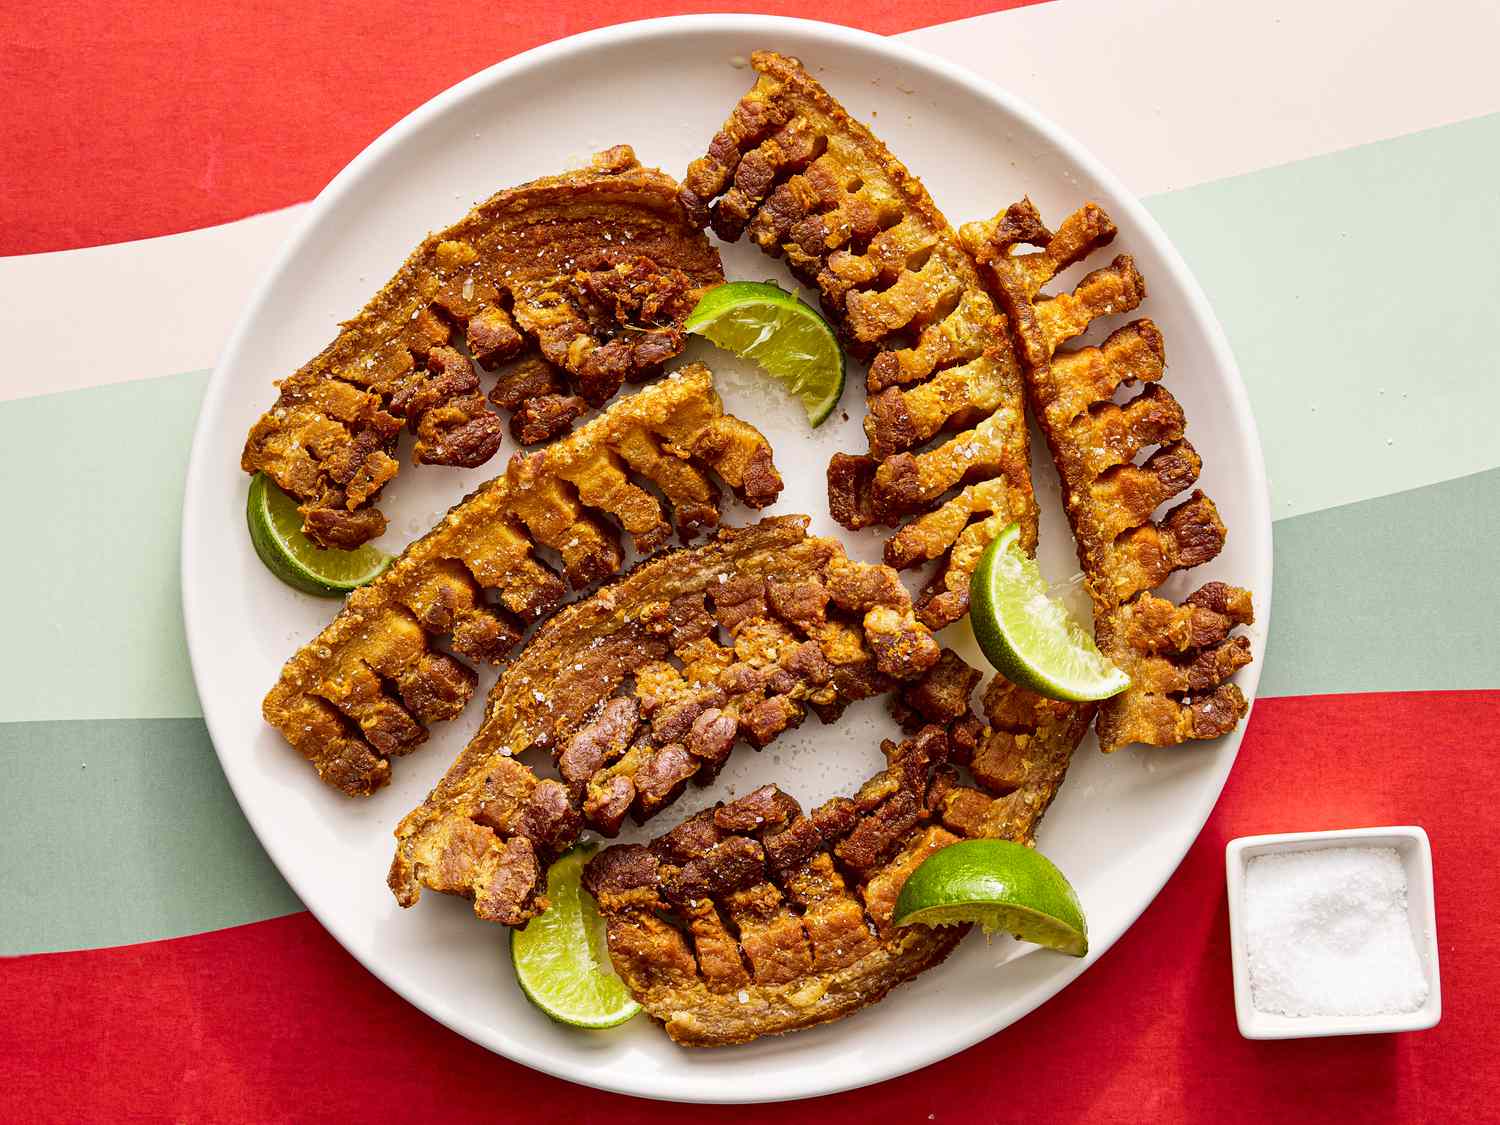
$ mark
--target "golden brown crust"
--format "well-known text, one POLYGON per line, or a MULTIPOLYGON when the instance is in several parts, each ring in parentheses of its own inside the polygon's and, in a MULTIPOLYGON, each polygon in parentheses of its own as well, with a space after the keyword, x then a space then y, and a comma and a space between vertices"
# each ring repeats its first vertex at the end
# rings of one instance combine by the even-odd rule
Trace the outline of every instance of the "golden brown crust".
POLYGON ((1086 275, 1072 293, 1038 299, 1038 289, 1051 275, 1111 240, 1115 228, 1101 209, 1090 203, 1068 218, 1054 236, 1043 227, 1031 204, 1024 200, 988 222, 965 225, 960 235, 1011 317, 1025 365, 1030 402, 1062 480, 1064 500, 1094 612, 1096 639, 1102 651, 1131 677, 1131 687, 1099 707, 1098 734, 1106 752, 1132 742, 1166 745, 1227 734, 1244 715, 1248 703, 1229 677, 1251 659, 1248 639, 1228 631, 1253 619, 1249 592, 1212 582, 1177 606, 1149 593, 1175 572, 1208 562, 1220 552, 1227 532, 1212 502, 1198 489, 1156 521, 1152 513, 1197 482, 1202 460, 1185 436, 1186 420, 1180 405, 1162 384, 1166 352, 1161 334, 1151 320, 1140 319, 1115 331, 1099 346, 1059 352, 1059 345, 1083 332, 1096 317, 1135 309, 1144 295, 1144 283, 1128 255, 1086 275), (1124 404, 1114 401, 1122 386, 1143 386, 1124 404), (1020 242, 1040 246, 1032 252, 1017 252, 1020 242))
POLYGON ((660 501, 636 481, 649 484, 665 497, 684 540, 717 525, 719 491, 707 473, 712 471, 752 507, 765 507, 782 488, 764 438, 748 424, 724 414, 707 368, 692 365, 624 399, 567 437, 538 452, 517 454, 503 473, 452 508, 435 530, 410 545, 383 576, 353 593, 333 622, 289 660, 263 705, 264 718, 313 764, 326 782, 351 795, 368 795, 389 780, 389 758, 411 750, 427 738, 426 723, 455 717, 474 690, 475 675, 464 662, 434 648, 432 641, 447 636, 452 652, 470 663, 499 663, 515 645, 527 624, 552 614, 570 587, 577 591, 619 571, 625 556, 615 524, 631 534, 637 550, 648 553, 663 545, 672 531, 660 501), (563 563, 562 576, 537 554, 542 547, 556 553, 563 563))
POLYGON ((689 781, 704 783, 717 773, 738 740, 761 748, 803 720, 808 709, 829 722, 850 702, 921 677, 938 661, 938 645, 913 616, 909 596, 890 570, 848 560, 838 542, 806 535, 806 516, 774 518, 744 529, 725 529, 704 547, 668 553, 555 616, 500 675, 477 734, 430 796, 399 825, 389 884, 403 906, 415 902, 423 886, 472 898, 479 917, 515 926, 544 907, 537 859, 545 861, 569 845, 585 825, 613 837, 628 814, 642 822, 676 799, 689 781), (532 749, 547 749, 557 761, 561 782, 539 781, 516 757, 532 749))
POLYGON ((773 784, 698 814, 649 844, 610 847, 590 860, 583 876, 605 919, 611 963, 634 996, 675 1042, 685 1046, 724 1046, 839 1019, 883 998, 891 989, 943 960, 967 932, 967 926, 894 928, 890 917, 901 885, 924 858, 958 838, 929 820, 926 803, 930 777, 946 762, 947 744, 939 728, 931 727, 900 744, 885 744, 890 764, 852 799, 838 799, 809 814, 773 784))
POLYGON ((901 567, 940 558, 938 579, 917 605, 922 621, 936 629, 966 613, 966 585, 978 552, 1013 518, 1021 524, 1026 549, 1034 548, 1037 518, 1030 478, 1021 375, 1003 317, 953 231, 918 179, 794 60, 771 52, 756 52, 751 58, 760 78, 684 178, 682 198, 688 214, 730 242, 745 235, 816 289, 850 352, 869 362, 867 418, 869 455, 836 455, 828 469, 830 510, 848 528, 906 523, 886 551, 887 564, 901 567), (919 449, 936 437, 937 448, 919 449))
POLYGON ((602 406, 626 379, 654 373, 683 347, 682 323, 705 288, 723 280, 718 254, 683 217, 672 178, 639 165, 626 145, 596 155, 592 167, 501 191, 450 228, 424 239, 395 275, 321 353, 280 384, 279 398, 251 429, 241 460, 245 472, 264 472, 300 502, 307 534, 325 546, 352 547, 383 531, 386 521, 373 506, 382 488, 398 471, 395 442, 403 420, 417 437, 416 462, 474 467, 493 457, 502 440, 502 421, 486 407, 472 362, 449 344, 460 340, 483 366, 544 363, 551 384, 519 397, 511 370, 501 372, 509 393, 493 400, 516 412, 538 395, 551 395, 512 419, 513 434, 524 443, 551 439, 566 430, 586 406, 602 406), (565 379, 576 393, 562 394, 565 379))
MULTIPOLYGON (((921 726, 902 742, 882 744, 888 766, 848 798, 835 798, 809 813, 771 784, 690 818, 649 844, 606 848, 589 862, 583 878, 604 916, 612 965, 634 996, 676 1043, 686 1046, 730 1046, 839 1019, 882 999, 891 989, 947 958, 969 927, 894 927, 892 917, 901 887, 931 854, 965 837, 1003 837, 1027 844, 1062 778, 1072 747, 1059 737, 1021 763, 1014 792, 999 798, 958 784, 950 760, 962 754, 961 729, 977 674, 948 652, 927 674, 927 701, 949 721, 921 726)), ((924 691, 908 687, 905 696, 920 697, 924 691)))

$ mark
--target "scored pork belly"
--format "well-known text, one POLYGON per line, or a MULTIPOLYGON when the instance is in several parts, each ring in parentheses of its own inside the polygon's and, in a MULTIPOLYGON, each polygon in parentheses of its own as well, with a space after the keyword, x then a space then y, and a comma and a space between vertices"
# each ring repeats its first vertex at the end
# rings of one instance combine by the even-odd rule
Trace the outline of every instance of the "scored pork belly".
MULTIPOLYGON (((970 579, 984 548, 1012 521, 1020 525, 1022 549, 1034 551, 1038 524, 1031 477, 1023 375, 1012 315, 1055 320, 1071 307, 1072 296, 1037 300, 1038 287, 1113 233, 1102 229, 1069 229, 1074 241, 1055 243, 1049 256, 1029 260, 1027 307, 1004 307, 971 253, 918 180, 864 124, 854 119, 796 60, 764 51, 751 56, 758 79, 684 177, 682 200, 690 217, 730 242, 745 236, 815 289, 851 353, 868 362, 865 430, 869 452, 836 454, 827 469, 828 495, 832 516, 851 530, 878 524, 893 528, 883 547, 886 564, 901 570, 935 563, 934 573, 915 603, 919 620, 937 629, 967 614, 970 579)), ((1052 704, 1000 682, 993 692, 1036 703, 1006 707, 1010 717, 987 733, 981 765, 1035 755, 1065 763, 1096 713, 1092 705, 1052 704)), ((998 233, 1012 241, 1041 232, 1039 218, 1014 210, 998 233)), ((1124 272, 1111 292, 1121 312, 1133 298, 1124 272)), ((1104 287, 1088 289, 1089 309, 1103 304, 1104 287)), ((1008 822, 1004 809, 993 809, 998 824, 1008 822)))
POLYGON ((390 760, 425 742, 428 724, 457 716, 477 682, 470 664, 497 663, 509 656, 528 625, 555 613, 570 588, 579 592, 619 572, 626 558, 620 528, 643 555, 660 550, 676 528, 684 542, 718 526, 721 480, 746 504, 761 509, 774 501, 782 486, 767 443, 754 427, 724 413, 707 368, 692 365, 619 401, 580 429, 538 452, 517 454, 502 474, 453 507, 434 530, 411 544, 383 575, 353 593, 331 624, 290 658, 263 704, 264 718, 315 767, 324 781, 348 795, 368 795, 389 781, 390 760), (562 561, 561 575, 541 553, 544 549, 562 561))
POLYGON ((389 885, 403 906, 415 903, 423 887, 469 897, 480 918, 518 926, 545 908, 543 870, 586 826, 612 837, 628 817, 644 822, 678 797, 689 782, 710 781, 739 740, 760 748, 803 721, 808 711, 831 723, 850 702, 918 681, 939 661, 939 645, 913 615, 909 594, 889 568, 849 560, 839 542, 807 535, 807 516, 788 516, 722 532, 708 545, 663 555, 552 618, 500 675, 475 738, 424 802, 400 823, 389 885), (517 758, 534 749, 551 753, 561 778, 541 779, 517 758))
POLYGON ((1005 320, 953 230, 921 183, 864 124, 856 120, 795 60, 764 50, 751 56, 758 79, 683 178, 682 200, 690 216, 729 242, 746 237, 816 290, 849 351, 868 363, 865 429, 870 452, 836 454, 828 466, 828 497, 833 518, 852 530, 876 524, 896 528, 885 543, 885 562, 899 570, 937 561, 937 574, 916 603, 921 621, 936 629, 965 616, 970 576, 984 547, 1011 521, 1021 524, 1023 548, 1034 550, 1037 530, 1021 374, 1005 320))
POLYGON ((943 681, 903 693, 927 697, 948 690, 947 725, 925 722, 906 739, 881 745, 888 764, 850 797, 837 797, 808 812, 775 784, 695 815, 646 845, 613 845, 589 860, 583 877, 605 920, 611 963, 636 999, 678 1044, 719 1047, 804 1028, 844 1017, 883 998, 891 989, 944 960, 969 927, 893 927, 893 910, 905 881, 929 855, 965 837, 999 837, 1027 844, 1061 783, 1077 735, 1071 730, 1019 761, 1013 788, 1002 797, 959 783, 953 761, 972 756, 975 721, 967 701, 978 675, 949 659, 922 679, 943 681))

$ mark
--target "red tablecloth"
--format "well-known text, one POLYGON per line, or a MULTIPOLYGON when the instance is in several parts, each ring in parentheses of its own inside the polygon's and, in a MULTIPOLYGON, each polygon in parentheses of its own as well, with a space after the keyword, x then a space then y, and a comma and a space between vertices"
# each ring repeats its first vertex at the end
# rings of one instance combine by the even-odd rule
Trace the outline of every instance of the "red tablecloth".
POLYGON ((1500 730, 1500 694, 1455 692, 1261 699, 1223 798, 1182 867, 1137 925, 1079 981, 1027 1018, 966 1052, 906 1077, 855 1092, 781 1106, 691 1107, 641 1101, 572 1086, 498 1058, 438 1025, 379 984, 304 914, 194 937, 92 952, 36 956, 6 964, 7 1014, 0 1036, 0 1081, 12 1120, 180 1120, 437 1119, 455 1121, 683 1122, 862 1121, 1054 1121, 1383 1122, 1492 1120, 1499 1054, 1489 1001, 1500 992, 1500 975, 1488 941, 1500 915, 1500 845, 1493 833, 1492 796, 1471 752, 1475 730, 1500 730), (1445 1011, 1437 1029, 1415 1034, 1272 1042, 1240 1039, 1232 1010, 1223 852, 1226 840, 1274 824, 1292 830, 1399 823, 1414 806, 1435 811, 1425 822, 1434 850, 1445 1011))

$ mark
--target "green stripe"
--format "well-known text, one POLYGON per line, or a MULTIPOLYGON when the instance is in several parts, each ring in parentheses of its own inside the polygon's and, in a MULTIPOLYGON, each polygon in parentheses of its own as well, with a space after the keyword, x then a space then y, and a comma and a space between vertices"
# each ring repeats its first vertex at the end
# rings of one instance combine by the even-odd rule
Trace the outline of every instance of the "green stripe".
POLYGON ((194 719, 0 723, 0 856, 0 903, 0 954, 47 952, 154 940, 245 923, 300 910, 301 905, 259 846, 224 780, 202 720, 194 719))
MULTIPOLYGON (((1204 282, 1229 332, 1251 391, 1272 480, 1273 514, 1284 518, 1496 467, 1500 452, 1489 418, 1500 413, 1500 382, 1492 374, 1491 318, 1482 314, 1486 295, 1500 291, 1500 255, 1474 250, 1500 244, 1500 209, 1487 205, 1487 186, 1500 177, 1500 114, 1153 198, 1149 203, 1204 282)), ((29 642, 0 651, 0 680, 10 689, 0 706, 0 720, 198 716, 183 640, 176 575, 182 473, 206 373, 194 373, 0 403, 0 424, 7 436, 3 497, 10 526, 22 530, 24 548, 0 554, 0 585, 26 595, 12 599, 12 624, 29 642)))
POLYGON ((0 588, 8 591, 11 636, 26 640, 0 647, 0 721, 98 718, 195 717, 202 714, 192 683, 182 624, 178 571, 180 517, 186 462, 207 372, 198 372, 0 403, 0 430, 6 437, 1 491, 9 533, 7 549, 0 553, 0 588))
MULTIPOLYGON (((1494 419, 1500 412, 1500 379, 1495 378, 1494 296, 1500 289, 1500 208, 1493 203, 1500 174, 1500 114, 1150 198, 1147 204, 1189 262, 1225 325, 1251 395, 1265 450, 1272 489, 1273 517, 1279 519, 1500 467, 1494 419)), ((1164 313, 1169 357, 1172 326, 1164 313)))
MULTIPOLYGON (((264 919, 300 906, 260 849, 228 790, 201 720, 155 719, 0 724, 0 855, 0 901, 25 906, 0 913, 0 953, 95 947, 169 937, 264 919)), ((1488 516, 1500 507, 1500 469, 1451 482, 1281 522, 1276 527, 1276 606, 1260 691, 1264 696, 1387 690, 1500 688, 1500 670, 1481 657, 1500 633, 1500 603, 1479 587, 1490 560, 1500 557, 1500 524, 1488 516)))
MULTIPOLYGON (((1155 198, 1149 202, 1201 277, 1230 333, 1254 401, 1271 471, 1274 511, 1281 519, 1276 528, 1276 606, 1261 694, 1500 687, 1500 670, 1482 658, 1500 632, 1500 608, 1485 585, 1500 548, 1500 470, 1491 421, 1500 404, 1483 301, 1500 288, 1500 256, 1474 250, 1500 244, 1500 208, 1487 208, 1482 190, 1500 171, 1499 115, 1155 198)), ((187 450, 206 377, 195 373, 0 403, 5 435, 3 499, 15 538, 0 560, 16 643, 0 651, 0 842, 4 847, 0 952, 37 952, 157 939, 256 920, 299 908, 255 842, 223 781, 200 720, 182 637, 177 575, 179 512, 187 450)))
POLYGON ((1500 469, 1275 524, 1275 597, 1267 655, 1258 693, 1265 696, 1378 691, 1500 689, 1500 667, 1493 658, 1496 637, 1500 635, 1500 605, 1494 576, 1500 553, 1500 469))

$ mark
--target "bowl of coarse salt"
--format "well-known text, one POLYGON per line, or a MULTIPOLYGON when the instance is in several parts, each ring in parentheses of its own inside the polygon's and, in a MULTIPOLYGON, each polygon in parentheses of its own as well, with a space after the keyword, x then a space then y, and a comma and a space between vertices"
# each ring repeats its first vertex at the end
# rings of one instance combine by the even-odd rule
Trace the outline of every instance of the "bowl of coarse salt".
POLYGON ((1240 1034, 1253 1040, 1414 1031, 1434 1027, 1442 1015, 1430 843, 1422 827, 1404 826, 1253 836, 1231 840, 1225 849, 1236 1012, 1240 1034))

